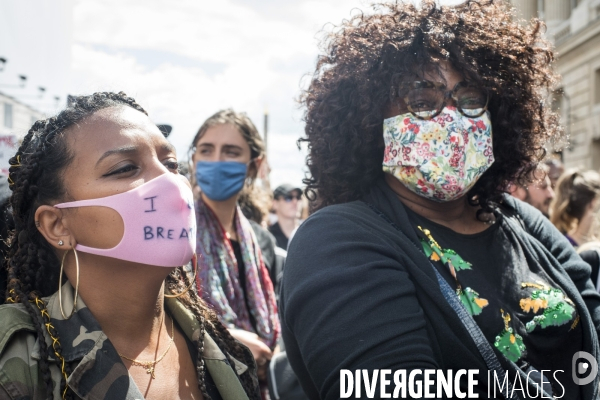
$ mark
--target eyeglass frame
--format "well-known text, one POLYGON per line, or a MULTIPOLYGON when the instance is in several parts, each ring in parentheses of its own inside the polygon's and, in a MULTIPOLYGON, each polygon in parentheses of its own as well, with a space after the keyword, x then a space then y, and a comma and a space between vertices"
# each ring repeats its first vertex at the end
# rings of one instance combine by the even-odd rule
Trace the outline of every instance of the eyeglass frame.
MULTIPOLYGON (((474 116, 465 114, 463 110, 459 105, 458 100, 455 96, 456 91, 463 86, 468 85, 468 81, 459 81, 452 90, 441 90, 443 97, 442 107, 433 115, 426 117, 418 116, 412 109, 408 100, 408 94, 411 89, 408 90, 406 96, 402 98, 409 112, 417 118, 423 120, 431 120, 440 114, 446 103, 448 98, 450 98, 456 102, 457 107, 456 107, 459 112, 466 117, 471 118, 478 118, 486 112, 488 108, 490 96, 488 90, 482 89, 486 96, 486 102, 480 113, 474 116)), ((427 80, 423 80, 421 81, 414 81, 404 86, 412 85, 420 83, 425 83, 430 84, 434 88, 439 90, 440 89, 446 88, 445 84, 438 82, 434 82, 427 80)), ((399 98, 400 93, 395 91, 397 88, 395 84, 392 84, 390 95, 391 99, 399 98)), ((393 75, 392 82, 401 75, 393 75)))

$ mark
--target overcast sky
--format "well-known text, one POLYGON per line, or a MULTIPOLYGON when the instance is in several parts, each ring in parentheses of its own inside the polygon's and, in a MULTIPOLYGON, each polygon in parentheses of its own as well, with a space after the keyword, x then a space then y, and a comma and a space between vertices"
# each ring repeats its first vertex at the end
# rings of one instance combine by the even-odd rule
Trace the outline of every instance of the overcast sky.
POLYGON ((135 97, 149 112, 155 123, 170 123, 174 128, 171 138, 182 159, 201 123, 219 109, 230 107, 248 113, 263 134, 263 113, 269 111, 269 158, 272 169, 271 180, 273 187, 285 181, 301 185, 305 154, 299 151, 295 142, 302 134, 301 112, 295 100, 300 92, 302 76, 313 69, 317 55, 318 33, 328 21, 338 22, 349 16, 352 8, 361 5, 361 1, 341 0, 284 2, 267 0, 239 1, 222 0, 216 1, 181 0, 175 1, 122 0, 94 1, 78 1, 74 7, 72 60, 74 88, 79 94, 101 90, 123 90, 135 97))
POLYGON ((18 73, 29 73, 28 92, 17 89, 3 89, 18 97, 24 94, 23 99, 52 112, 49 100, 31 98, 39 84, 47 87, 49 95, 84 94, 96 91, 124 91, 138 100, 156 123, 167 123, 173 126, 171 140, 178 149, 180 159, 187 159, 187 150, 196 131, 205 119, 220 109, 228 107, 247 112, 263 134, 263 112, 269 111, 269 158, 272 169, 271 180, 273 186, 285 182, 300 184, 304 173, 304 153, 297 149, 295 142, 303 134, 302 113, 295 101, 307 81, 306 74, 312 73, 318 53, 318 44, 323 32, 362 9, 369 10, 370 0, 277 1, 273 0, 79 0, 70 0, 14 2, 9 0, 0 0, 0 57, 8 55, 9 63, 0 76, 0 84, 9 82, 18 73))

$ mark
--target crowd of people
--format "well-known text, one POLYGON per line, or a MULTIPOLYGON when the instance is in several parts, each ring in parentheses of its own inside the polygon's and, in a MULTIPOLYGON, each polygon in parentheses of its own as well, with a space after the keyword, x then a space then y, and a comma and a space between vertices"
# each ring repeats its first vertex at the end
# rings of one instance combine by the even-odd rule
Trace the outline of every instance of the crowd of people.
MULTIPOLYGON (((552 69, 553 51, 541 34, 541 22, 518 23, 502 3, 473 1, 448 8, 427 1, 421 7, 399 2, 385 4, 375 13, 355 14, 327 38, 308 89, 303 94, 309 174, 302 189, 288 182, 271 189, 260 173, 268 167, 263 140, 247 114, 230 109, 220 110, 203 122, 190 143, 188 166, 178 158, 174 148, 137 102, 123 93, 103 92, 74 97, 58 115, 34 123, 10 161, 9 175, 0 181, 1 230, 4 261, 0 276, 0 399, 150 399, 335 399, 341 397, 341 371, 480 370, 479 382, 468 390, 484 398, 494 384, 488 372, 522 385, 518 396, 506 393, 505 398, 530 398, 530 389, 547 398, 598 399, 598 376, 586 384, 577 383, 573 355, 584 351, 600 362, 598 331, 600 324, 600 173, 590 170, 564 168, 558 156, 546 154, 546 140, 563 135, 555 112, 542 100, 558 79, 552 69), (563 375, 543 375, 543 371, 563 371, 563 375), (276 375, 280 367, 295 374, 276 375)), ((457 376, 457 384, 466 392, 470 382, 457 376)))
POLYGON ((552 157, 539 166, 524 182, 511 184, 510 193, 515 197, 529 204, 539 210, 565 237, 581 256, 592 268, 591 280, 600 292, 600 282, 598 282, 598 272, 600 268, 600 175, 597 171, 575 168, 565 171, 563 163, 557 158, 552 157))

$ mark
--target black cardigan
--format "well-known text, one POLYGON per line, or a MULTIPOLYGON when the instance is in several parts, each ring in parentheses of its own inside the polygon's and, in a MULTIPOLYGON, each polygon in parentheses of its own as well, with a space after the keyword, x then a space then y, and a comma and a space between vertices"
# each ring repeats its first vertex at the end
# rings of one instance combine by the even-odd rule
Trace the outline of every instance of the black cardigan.
MULTIPOLYGON (((290 244, 280 297, 280 311, 283 337, 290 362, 304 389, 311 399, 339 399, 340 369, 408 369, 480 369, 479 381, 487 382, 487 368, 477 348, 454 311, 447 303, 440 290, 434 271, 421 250, 421 246, 402 204, 384 181, 380 180, 363 200, 326 207, 313 215, 303 223, 290 244), (373 204, 403 230, 404 235, 383 220, 365 202, 373 204)), ((507 195, 503 203, 520 216, 528 233, 520 231, 524 250, 536 257, 550 276, 574 302, 581 317, 584 350, 599 359, 597 331, 600 327, 600 298, 589 278, 591 269, 575 252, 565 237, 536 209, 507 195)), ((598 379, 582 388, 582 399, 594 399, 597 395, 598 379)), ((499 358, 504 364, 506 360, 497 352, 499 358)), ((480 398, 486 398, 487 393, 480 393, 480 398)), ((505 368, 515 367, 506 363, 505 368)))

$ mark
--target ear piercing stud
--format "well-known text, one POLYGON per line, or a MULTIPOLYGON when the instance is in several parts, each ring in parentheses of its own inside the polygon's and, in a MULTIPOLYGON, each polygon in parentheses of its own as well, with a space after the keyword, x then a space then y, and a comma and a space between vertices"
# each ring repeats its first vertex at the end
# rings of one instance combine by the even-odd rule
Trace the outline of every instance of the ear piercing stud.
POLYGON ((61 240, 59 240, 58 245, 61 246, 65 243, 61 240))

